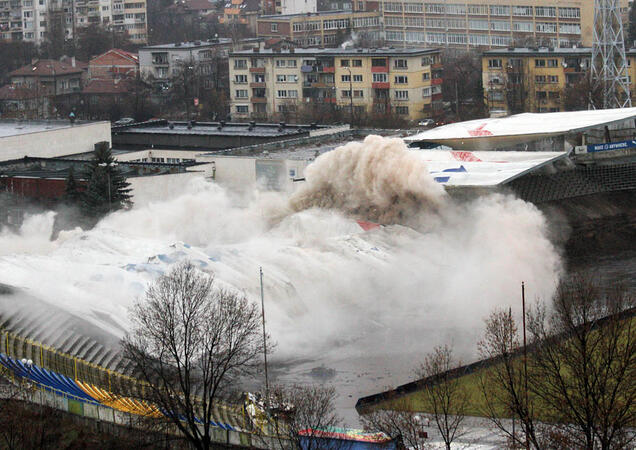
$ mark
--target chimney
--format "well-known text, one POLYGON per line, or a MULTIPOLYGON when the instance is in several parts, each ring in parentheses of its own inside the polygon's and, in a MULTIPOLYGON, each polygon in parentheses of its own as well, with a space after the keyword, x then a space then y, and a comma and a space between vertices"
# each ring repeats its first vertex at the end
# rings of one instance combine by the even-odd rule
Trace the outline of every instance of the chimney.
POLYGON ((72 67, 76 67, 76 60, 75 56, 72 56, 71 59, 71 63, 72 67))

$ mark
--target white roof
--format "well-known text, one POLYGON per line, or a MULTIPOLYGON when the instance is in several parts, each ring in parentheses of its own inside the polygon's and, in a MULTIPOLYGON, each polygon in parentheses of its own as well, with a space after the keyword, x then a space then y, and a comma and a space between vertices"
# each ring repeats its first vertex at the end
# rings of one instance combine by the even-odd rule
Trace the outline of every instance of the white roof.
POLYGON ((574 112, 538 113, 525 113, 502 118, 491 118, 455 123, 436 128, 405 138, 405 142, 432 142, 447 145, 456 149, 490 149, 557 135, 561 135, 569 133, 602 126, 630 119, 636 118, 636 108, 622 108, 618 109, 574 111, 574 112))
POLYGON ((511 181, 516 178, 566 156, 566 152, 519 152, 497 151, 473 151, 419 150, 412 150, 420 155, 427 163, 430 172, 436 181, 446 186, 480 186, 484 187, 500 185, 511 181))

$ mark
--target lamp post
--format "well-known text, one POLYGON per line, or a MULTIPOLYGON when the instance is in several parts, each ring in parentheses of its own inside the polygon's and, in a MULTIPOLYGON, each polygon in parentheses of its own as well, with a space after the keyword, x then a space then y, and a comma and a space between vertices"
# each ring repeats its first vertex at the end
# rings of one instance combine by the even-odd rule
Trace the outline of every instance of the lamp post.
POLYGON ((107 178, 108 184, 108 193, 109 209, 109 213, 112 209, 111 190, 110 169, 116 167, 118 164, 114 162, 110 162, 112 163, 99 163, 98 165, 106 169, 107 178))
POLYGON ((346 68, 349 73, 349 87, 350 107, 350 125, 353 125, 353 100, 352 79, 352 73, 350 68, 346 66, 346 68))

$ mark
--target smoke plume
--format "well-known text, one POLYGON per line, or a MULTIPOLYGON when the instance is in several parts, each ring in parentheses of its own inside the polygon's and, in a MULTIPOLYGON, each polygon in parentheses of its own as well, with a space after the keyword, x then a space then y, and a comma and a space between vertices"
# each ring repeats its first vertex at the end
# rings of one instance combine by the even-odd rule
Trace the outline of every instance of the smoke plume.
POLYGON ((306 183, 290 198, 290 204, 294 212, 314 207, 320 208, 335 209, 361 219, 371 220, 382 224, 403 223, 410 223, 422 212, 435 212, 441 205, 445 197, 445 192, 442 186, 433 180, 424 161, 416 153, 409 150, 401 139, 380 137, 371 135, 362 142, 352 142, 320 156, 305 171, 306 183))

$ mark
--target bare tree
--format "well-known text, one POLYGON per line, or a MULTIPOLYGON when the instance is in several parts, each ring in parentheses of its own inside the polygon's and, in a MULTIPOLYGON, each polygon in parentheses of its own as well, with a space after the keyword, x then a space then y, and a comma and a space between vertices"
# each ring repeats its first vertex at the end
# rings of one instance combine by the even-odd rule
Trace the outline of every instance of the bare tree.
POLYGON ((487 359, 492 363, 485 370, 480 371, 479 386, 484 399, 485 409, 484 413, 499 431, 511 440, 513 445, 524 445, 541 448, 537 431, 534 407, 527 395, 526 386, 526 377, 522 359, 519 351, 521 347, 518 332, 518 327, 510 311, 494 310, 486 320, 486 328, 483 339, 478 343, 479 352, 483 359, 487 359), (510 429, 509 425, 503 417, 511 416, 520 420, 525 438, 517 434, 515 428, 510 429))
MULTIPOLYGON (((278 386, 273 389, 270 395, 270 404, 266 405, 270 411, 272 423, 276 436, 280 439, 289 440, 295 448, 306 450, 317 450, 323 448, 324 443, 321 439, 325 431, 337 426, 341 423, 341 419, 336 412, 335 401, 337 394, 334 387, 319 385, 294 385, 290 386, 278 386)), ((341 449, 346 444, 338 445, 334 444, 329 446, 330 449, 341 449)))
POLYGON ((424 395, 430 406, 433 419, 444 441, 447 450, 451 449, 452 442, 463 434, 462 425, 469 399, 468 394, 457 374, 452 371, 460 365, 455 363, 451 348, 447 346, 439 346, 426 356, 416 373, 419 377, 428 379, 423 388, 424 395))
POLYGON ((132 329, 122 342, 125 357, 135 370, 138 377, 147 383, 145 399, 155 403, 196 449, 211 449, 211 421, 214 408, 236 379, 253 373, 260 360, 264 343, 260 327, 260 314, 256 305, 248 302, 246 298, 214 286, 213 277, 199 272, 191 263, 187 262, 176 266, 170 273, 161 277, 147 290, 145 299, 135 304, 131 311, 132 329))
POLYGON ((608 449, 628 448, 636 437, 634 430, 636 423, 636 321, 633 316, 636 308, 636 299, 619 287, 614 287, 604 292, 597 282, 577 276, 560 285, 549 310, 540 304, 529 316, 529 331, 535 348, 529 362, 531 366, 530 390, 544 403, 548 421, 561 424, 560 429, 577 448, 591 449, 595 448, 608 449))
POLYGON ((415 450, 422 450, 426 448, 428 439, 427 434, 424 429, 426 425, 426 419, 424 419, 417 413, 410 411, 408 405, 399 402, 393 405, 391 410, 378 410, 360 417, 361 422, 365 430, 374 431, 378 430, 395 439, 399 439, 407 448, 415 450))

